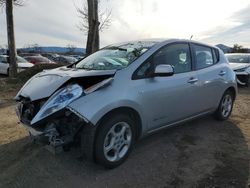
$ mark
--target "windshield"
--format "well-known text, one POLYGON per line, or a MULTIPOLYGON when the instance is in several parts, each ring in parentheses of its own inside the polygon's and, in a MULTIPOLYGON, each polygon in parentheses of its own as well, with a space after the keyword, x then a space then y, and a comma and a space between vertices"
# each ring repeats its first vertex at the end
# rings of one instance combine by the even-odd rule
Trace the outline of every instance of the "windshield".
POLYGON ((249 63, 249 56, 247 55, 226 55, 227 58, 230 63, 249 63))
POLYGON ((87 57, 78 63, 76 64, 76 68, 82 69, 93 70, 117 70, 122 69, 126 67, 148 50, 149 48, 153 46, 156 42, 139 42, 135 43, 131 43, 113 46, 110 46, 106 47, 87 57))
POLYGON ((19 56, 17 56, 17 63, 28 63, 28 61, 23 58, 19 56))

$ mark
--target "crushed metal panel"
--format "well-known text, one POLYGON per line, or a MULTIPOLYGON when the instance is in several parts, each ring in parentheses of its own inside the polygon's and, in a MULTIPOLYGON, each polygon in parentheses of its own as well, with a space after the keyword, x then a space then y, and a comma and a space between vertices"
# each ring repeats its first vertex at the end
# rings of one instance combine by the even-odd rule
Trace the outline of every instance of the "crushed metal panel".
POLYGON ((52 75, 48 74, 48 75, 37 76, 30 80, 30 82, 23 87, 17 95, 17 97, 20 95, 29 97, 31 101, 39 99, 48 97, 54 93, 57 89, 67 81, 71 78, 68 76, 52 75))

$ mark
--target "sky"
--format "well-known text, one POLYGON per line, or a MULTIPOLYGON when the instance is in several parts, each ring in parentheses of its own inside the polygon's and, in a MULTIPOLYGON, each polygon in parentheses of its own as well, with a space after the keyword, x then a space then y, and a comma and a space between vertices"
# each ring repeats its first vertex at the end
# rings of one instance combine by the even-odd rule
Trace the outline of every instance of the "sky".
MULTIPOLYGON (((119 42, 152 38, 180 38, 189 39, 193 34, 193 40, 201 41, 213 45, 221 43, 230 46, 237 43, 246 47, 250 47, 250 0, 158 0, 100 0, 100 6, 101 12, 107 10, 112 12, 111 19, 112 22, 109 28, 100 33, 100 40, 101 46, 119 42)), ((80 21, 76 10, 76 6, 81 6, 85 0, 26 0, 25 6, 15 8, 14 11, 16 43, 16 47, 24 47, 35 43, 41 46, 62 46, 73 45, 79 47, 85 47, 87 38, 85 34, 79 30, 78 26, 80 21)), ((4 46, 7 42, 6 31, 6 21, 4 9, 0 10, 0 45, 4 46)))

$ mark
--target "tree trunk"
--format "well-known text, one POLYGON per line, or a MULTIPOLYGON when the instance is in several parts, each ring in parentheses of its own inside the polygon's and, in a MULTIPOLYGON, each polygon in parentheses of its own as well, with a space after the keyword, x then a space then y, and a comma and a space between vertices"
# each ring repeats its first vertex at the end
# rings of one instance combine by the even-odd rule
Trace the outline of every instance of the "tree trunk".
POLYGON ((98 0, 88 0, 88 21, 89 27, 87 41, 86 51, 86 55, 89 55, 99 50, 99 26, 98 11, 98 0))
POLYGON ((13 0, 6 0, 6 11, 7 29, 8 40, 9 58, 9 76, 12 77, 16 77, 17 73, 17 69, 16 56, 17 56, 15 44, 14 28, 13 11, 13 0))

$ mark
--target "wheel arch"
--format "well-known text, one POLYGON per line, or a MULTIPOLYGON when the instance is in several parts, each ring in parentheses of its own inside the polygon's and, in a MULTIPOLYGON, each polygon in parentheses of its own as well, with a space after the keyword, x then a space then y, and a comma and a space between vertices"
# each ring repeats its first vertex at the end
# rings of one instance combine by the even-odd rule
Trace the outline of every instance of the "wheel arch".
POLYGON ((234 101, 236 99, 237 91, 235 88, 236 87, 230 86, 231 87, 227 88, 223 94, 223 95, 228 91, 232 93, 234 98, 233 97, 234 101))
POLYGON ((112 116, 113 116, 120 113, 122 114, 126 114, 130 116, 135 122, 136 139, 137 139, 141 136, 142 130, 142 120, 140 115, 138 111, 131 107, 126 106, 122 106, 113 109, 104 114, 97 123, 97 133, 100 126, 100 124, 104 121, 112 116))

